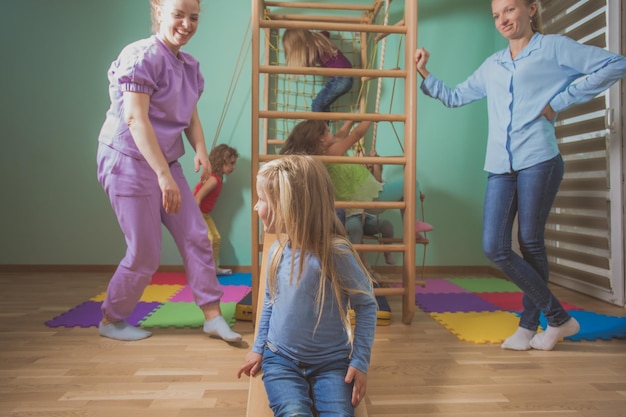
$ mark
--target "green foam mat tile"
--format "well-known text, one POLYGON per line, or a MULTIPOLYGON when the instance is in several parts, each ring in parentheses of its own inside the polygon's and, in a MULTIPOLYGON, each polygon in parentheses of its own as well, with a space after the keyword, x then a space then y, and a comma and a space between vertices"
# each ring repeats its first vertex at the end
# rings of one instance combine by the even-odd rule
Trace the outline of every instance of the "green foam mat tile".
POLYGON ((468 291, 477 293, 488 292, 518 292, 522 290, 510 281, 500 278, 446 278, 446 280, 468 291))
MULTIPOLYGON (((204 316, 201 309, 195 303, 179 302, 165 302, 157 309, 140 321, 140 325, 145 328, 156 327, 188 327, 195 328, 202 327, 204 323, 204 316)), ((223 315, 226 321, 230 326, 234 326, 235 320, 234 316, 236 305, 235 301, 226 303, 220 303, 220 307, 223 315)))

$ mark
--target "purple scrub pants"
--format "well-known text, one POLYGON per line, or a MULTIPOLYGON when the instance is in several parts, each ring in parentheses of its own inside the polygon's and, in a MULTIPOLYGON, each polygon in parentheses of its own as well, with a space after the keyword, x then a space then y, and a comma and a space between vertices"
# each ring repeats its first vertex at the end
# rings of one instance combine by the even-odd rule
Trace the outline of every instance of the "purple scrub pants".
POLYGON ((181 210, 175 214, 167 214, 162 205, 162 197, 156 175, 145 160, 138 160, 123 154, 101 143, 98 149, 98 179, 109 198, 126 241, 127 247, 126 253, 110 281, 102 309, 105 316, 111 321, 120 321, 130 316, 160 263, 162 236, 162 224, 169 230, 182 257, 188 282, 194 296, 196 304, 202 307, 220 302, 223 292, 216 275, 211 243, 207 235, 207 228, 202 216, 183 173, 181 165, 176 161, 170 164, 171 172, 180 189, 182 200, 181 210))

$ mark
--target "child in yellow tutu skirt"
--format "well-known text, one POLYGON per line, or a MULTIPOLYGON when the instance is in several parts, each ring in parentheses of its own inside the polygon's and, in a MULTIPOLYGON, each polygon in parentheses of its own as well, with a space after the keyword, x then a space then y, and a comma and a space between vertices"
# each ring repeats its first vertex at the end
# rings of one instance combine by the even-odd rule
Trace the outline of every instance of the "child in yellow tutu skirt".
MULTIPOLYGON (((382 181, 382 166, 378 164, 373 165, 369 168, 362 164, 330 163, 325 165, 332 179, 336 201, 401 201, 403 197, 404 183, 402 178, 387 182, 382 181)), ((355 121, 346 121, 333 136, 324 120, 307 120, 296 125, 288 137, 280 153, 285 154, 298 154, 342 156, 357 142, 364 137, 372 122, 368 121, 361 122, 353 128, 355 121)), ((351 243, 356 244, 361 243, 364 233, 369 235, 380 234, 385 238, 393 237, 394 233, 393 226, 389 221, 362 209, 351 209, 346 209, 346 217, 345 226, 351 243)), ((392 253, 386 252, 385 260, 389 265, 394 263, 392 253)), ((376 156, 374 149, 369 156, 376 156)), ((415 193, 419 197, 419 187, 415 193)))

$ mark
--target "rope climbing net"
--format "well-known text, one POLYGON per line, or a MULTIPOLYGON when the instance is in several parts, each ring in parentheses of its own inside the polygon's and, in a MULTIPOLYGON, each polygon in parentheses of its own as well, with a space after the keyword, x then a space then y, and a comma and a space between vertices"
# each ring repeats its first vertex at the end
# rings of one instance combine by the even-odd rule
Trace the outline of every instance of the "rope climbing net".
MULTIPOLYGON (((271 110, 292 112, 297 111, 310 111, 313 98, 326 82, 326 77, 313 75, 293 76, 285 74, 272 74, 269 83, 268 108, 271 110)), ((353 67, 358 68, 362 66, 361 57, 361 45, 359 33, 349 32, 331 32, 330 39, 352 63, 353 67)), ((355 82, 351 90, 332 104, 331 111, 336 112, 351 112, 358 109, 358 98, 361 84, 359 80, 355 78, 355 82)), ((281 39, 283 30, 272 30, 270 39, 271 51, 270 65, 285 65, 281 39)), ((290 131, 300 121, 291 119, 281 119, 274 122, 270 127, 269 136, 281 140, 286 139, 290 131)))

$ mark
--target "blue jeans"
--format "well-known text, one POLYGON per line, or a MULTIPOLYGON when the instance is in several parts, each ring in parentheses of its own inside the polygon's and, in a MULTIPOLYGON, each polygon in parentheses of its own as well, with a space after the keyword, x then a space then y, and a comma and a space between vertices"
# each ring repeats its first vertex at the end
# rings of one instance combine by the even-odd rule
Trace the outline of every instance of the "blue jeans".
POLYGON ((312 101, 312 112, 330 112, 330 105, 334 102, 341 96, 347 93, 352 88, 353 82, 353 78, 349 77, 340 77, 337 76, 333 77, 329 77, 325 84, 312 101))
POLYGON ((335 361, 313 365, 302 364, 285 357, 269 348, 265 348, 262 361, 263 379, 270 406, 273 411, 275 417, 354 417, 354 409, 351 402, 353 384, 346 384, 344 381, 349 364, 348 358, 343 361, 335 361))
POLYGON ((545 225, 564 173, 564 163, 560 155, 552 159, 519 171, 503 174, 489 174, 484 203, 483 228, 483 250, 487 257, 514 283, 523 291, 523 310, 520 317, 520 327, 536 332, 539 322, 540 312, 543 312, 549 324, 553 327, 560 326, 571 318, 548 287, 549 268, 544 239, 545 225), (518 220, 518 239, 522 257, 515 253, 511 247, 513 222, 517 214, 518 220))
POLYGON ((365 213, 365 219, 362 214, 356 214, 347 217, 345 224, 345 226, 349 241, 354 244, 358 244, 362 243, 364 234, 369 235, 375 235, 380 234, 385 238, 392 238, 394 234, 393 226, 391 222, 373 214, 365 213))
POLYGON ((341 208, 336 208, 338 209, 335 209, 336 214, 342 224, 345 226, 346 220, 346 214, 345 210, 341 208))

